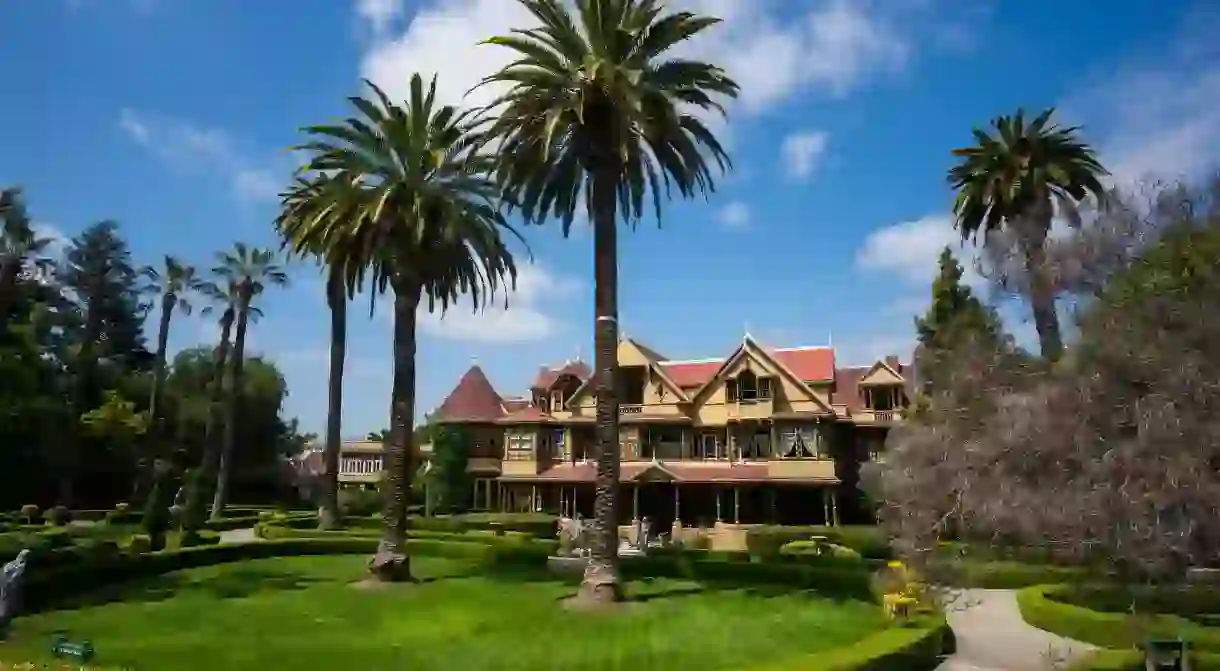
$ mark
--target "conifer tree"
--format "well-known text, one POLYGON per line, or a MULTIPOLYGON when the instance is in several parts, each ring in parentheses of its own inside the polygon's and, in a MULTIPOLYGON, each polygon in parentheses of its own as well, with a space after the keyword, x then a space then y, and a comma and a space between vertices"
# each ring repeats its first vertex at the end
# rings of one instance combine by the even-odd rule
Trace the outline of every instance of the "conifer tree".
POLYGON ((962 282, 964 270, 952 254, 947 245, 938 257, 939 272, 932 284, 932 301, 925 316, 915 318, 918 344, 916 365, 924 392, 936 387, 936 372, 939 362, 956 350, 967 345, 974 344, 985 347, 997 347, 1007 345, 1009 341, 1005 335, 998 315, 975 296, 971 288, 962 282))

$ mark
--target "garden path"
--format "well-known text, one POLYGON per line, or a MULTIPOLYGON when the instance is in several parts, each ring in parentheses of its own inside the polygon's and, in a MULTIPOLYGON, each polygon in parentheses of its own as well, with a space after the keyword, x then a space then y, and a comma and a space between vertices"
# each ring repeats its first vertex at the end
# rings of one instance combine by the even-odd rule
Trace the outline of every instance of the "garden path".
POLYGON ((236 529, 220 532, 220 542, 225 543, 240 543, 257 541, 262 539, 257 537, 253 528, 246 528, 242 529, 236 529))
POLYGON ((1029 625, 1022 618, 1014 590, 969 590, 956 590, 946 609, 946 615, 956 637, 956 652, 938 667, 937 671, 1043 671, 1062 668, 1096 648, 1090 644, 1064 638, 1029 625))

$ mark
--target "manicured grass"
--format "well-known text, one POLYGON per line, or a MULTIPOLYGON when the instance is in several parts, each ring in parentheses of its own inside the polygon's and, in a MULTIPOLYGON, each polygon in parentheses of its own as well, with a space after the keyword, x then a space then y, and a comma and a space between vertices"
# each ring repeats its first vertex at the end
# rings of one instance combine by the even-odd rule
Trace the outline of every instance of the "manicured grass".
POLYGON ((628 585, 636 601, 617 614, 578 614, 562 610, 560 602, 574 592, 575 587, 539 574, 485 574, 461 562, 429 558, 413 559, 420 584, 369 591, 350 587, 364 576, 366 557, 332 556, 267 559, 188 570, 95 594, 74 607, 17 618, 13 638, 0 649, 2 662, 45 661, 52 635, 63 631, 72 639, 91 639, 97 651, 96 666, 148 669, 204 670, 327 669, 532 670, 543 669, 738 669, 850 644, 885 626, 877 606, 857 601, 833 601, 793 590, 728 589, 660 578, 628 585))

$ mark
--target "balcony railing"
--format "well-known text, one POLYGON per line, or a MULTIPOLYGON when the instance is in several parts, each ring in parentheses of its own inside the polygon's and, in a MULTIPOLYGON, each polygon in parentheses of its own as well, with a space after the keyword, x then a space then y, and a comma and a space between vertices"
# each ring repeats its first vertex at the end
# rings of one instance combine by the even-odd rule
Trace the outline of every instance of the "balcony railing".
POLYGON ((643 410, 643 406, 639 404, 620 404, 619 409, 619 414, 624 415, 641 414, 643 410))
POLYGON ((759 399, 739 400, 735 402, 727 404, 729 418, 740 419, 766 419, 771 417, 773 413, 773 401, 769 399, 759 399))
POLYGON ((853 416, 859 421, 876 424, 884 424, 898 422, 904 420, 904 411, 900 409, 882 410, 876 410, 867 409, 856 412, 853 412, 853 416))

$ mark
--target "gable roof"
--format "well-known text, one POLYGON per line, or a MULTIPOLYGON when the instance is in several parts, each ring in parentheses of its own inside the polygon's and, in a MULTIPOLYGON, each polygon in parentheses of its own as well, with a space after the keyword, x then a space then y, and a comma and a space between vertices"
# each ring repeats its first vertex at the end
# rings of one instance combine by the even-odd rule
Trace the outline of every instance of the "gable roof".
MULTIPOLYGON (((675 394, 680 402, 690 402, 691 398, 683 387, 675 382, 662 367, 662 360, 657 352, 633 339, 625 338, 624 342, 629 342, 634 346, 648 359, 647 368, 653 373, 675 394)), ((594 379, 591 374, 571 395, 564 404, 567 405, 576 399, 592 385, 594 379)))
POLYGON ((707 359, 705 360, 677 361, 665 361, 658 364, 675 383, 682 388, 696 388, 701 386, 714 376, 723 364, 723 359, 707 359))
POLYGON ((781 348, 769 351, 773 358, 785 366, 802 381, 810 382, 833 381, 835 377, 835 353, 833 348, 824 346, 781 348))
POLYGON ((515 423, 528 424, 545 423, 554 421, 554 417, 544 412, 540 408, 530 405, 497 420, 497 423, 504 424, 517 424, 515 423))
POLYGON ((862 374, 859 381, 861 383, 865 383, 865 379, 871 376, 879 370, 883 370, 890 373, 904 383, 905 379, 900 371, 902 367, 896 360, 893 365, 884 360, 879 360, 870 367, 867 368, 865 373, 862 374))
POLYGON ((502 405, 503 401, 479 366, 474 365, 463 375, 454 389, 436 411, 434 416, 437 422, 489 422, 500 418, 504 413, 502 405))
MULTIPOLYGON (((797 387, 805 392, 809 398, 819 404, 825 412, 833 414, 833 409, 806 385, 804 380, 771 352, 759 345, 750 335, 746 334, 741 345, 727 358, 712 377, 692 395, 692 399, 698 399, 719 380, 723 378, 725 372, 740 358, 746 355, 747 350, 752 350, 773 363, 778 371, 788 377, 797 387)), ((834 361, 832 352, 830 361, 834 361)), ((833 366, 830 373, 833 377, 833 366)))
POLYGON ((563 366, 556 368, 545 366, 541 368, 531 388, 537 390, 547 390, 564 375, 572 375, 584 382, 592 376, 591 368, 581 360, 567 361, 563 366))

